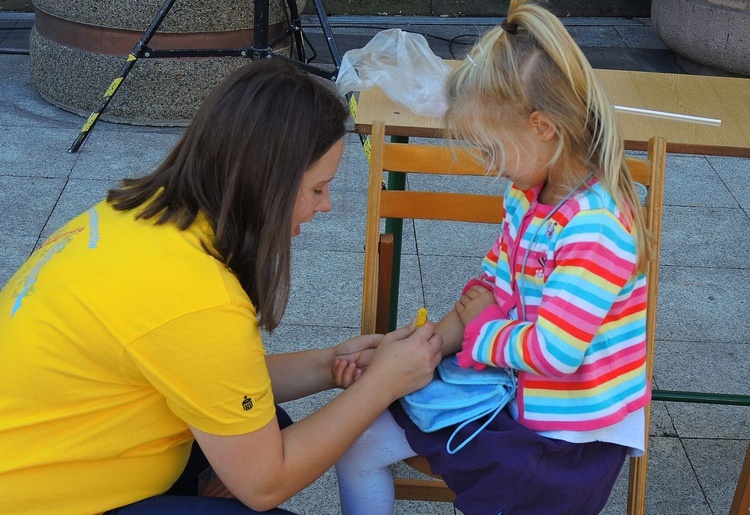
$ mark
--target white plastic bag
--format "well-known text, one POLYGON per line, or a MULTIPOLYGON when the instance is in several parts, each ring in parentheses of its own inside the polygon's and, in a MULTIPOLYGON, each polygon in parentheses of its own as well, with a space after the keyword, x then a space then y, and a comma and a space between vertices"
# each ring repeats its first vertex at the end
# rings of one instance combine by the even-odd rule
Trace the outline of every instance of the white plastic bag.
POLYGON ((447 106, 444 90, 445 79, 452 68, 432 52, 424 36, 396 29, 390 29, 377 33, 370 42, 362 48, 348 51, 344 54, 336 83, 342 94, 367 89, 375 85, 381 88, 389 98, 402 104, 418 115, 441 118, 444 114, 447 106))

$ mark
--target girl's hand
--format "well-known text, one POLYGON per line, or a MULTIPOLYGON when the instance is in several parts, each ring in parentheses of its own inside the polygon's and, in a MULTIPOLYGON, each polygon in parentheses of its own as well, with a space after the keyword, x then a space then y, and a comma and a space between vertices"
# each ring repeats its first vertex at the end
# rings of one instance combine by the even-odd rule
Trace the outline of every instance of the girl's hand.
POLYGON ((364 370, 363 368, 358 368, 355 361, 349 361, 345 359, 335 358, 332 367, 332 376, 336 387, 343 388, 345 389, 352 385, 362 374, 364 370))
POLYGON ((475 285, 466 292, 455 305, 455 310, 465 327, 471 322, 489 306, 496 303, 493 292, 483 286, 475 285))
POLYGON ((375 350, 383 338, 382 334, 361 335, 336 345, 333 349, 333 358, 331 372, 335 387, 347 388, 357 380, 368 366, 372 360, 375 350))

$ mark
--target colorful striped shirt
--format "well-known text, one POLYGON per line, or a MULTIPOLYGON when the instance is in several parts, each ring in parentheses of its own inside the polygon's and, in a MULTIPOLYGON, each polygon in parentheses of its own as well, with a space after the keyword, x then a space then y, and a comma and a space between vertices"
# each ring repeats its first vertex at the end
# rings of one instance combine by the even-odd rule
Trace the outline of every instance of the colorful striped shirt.
POLYGON ((648 403, 651 391, 646 378, 646 276, 636 273, 636 248, 625 218, 610 196, 594 178, 589 187, 566 201, 557 210, 536 201, 541 186, 524 192, 510 185, 505 196, 505 217, 501 234, 483 261, 483 276, 479 281, 494 291, 497 304, 489 307, 466 328, 463 348, 458 357, 462 366, 485 366, 510 367, 518 371, 519 422, 536 431, 588 431, 612 425, 648 403))

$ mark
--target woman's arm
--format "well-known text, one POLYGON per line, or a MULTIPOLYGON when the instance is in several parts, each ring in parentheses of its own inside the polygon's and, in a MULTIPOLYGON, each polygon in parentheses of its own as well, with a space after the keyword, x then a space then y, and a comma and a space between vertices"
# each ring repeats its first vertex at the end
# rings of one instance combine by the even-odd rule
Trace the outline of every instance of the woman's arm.
POLYGON ((335 358, 341 357, 355 363, 358 369, 363 369, 367 367, 375 350, 382 339, 384 335, 375 334, 356 337, 329 348, 271 355, 266 356, 266 362, 271 380, 275 402, 280 403, 301 398, 315 393, 333 388, 340 385, 334 380, 332 373, 332 366, 335 358))
MULTIPOLYGON (((441 337, 433 335, 434 324, 428 323, 415 331, 413 327, 397 330, 384 337, 362 377, 328 404, 308 417, 280 431, 275 419, 257 431, 239 436, 217 436, 191 428, 198 442, 218 476, 232 493, 245 504, 256 510, 266 510, 277 506, 310 484, 334 464, 359 435, 396 399, 423 386, 432 378, 434 368, 441 358, 441 337)), ((289 377, 281 388, 286 390, 294 379, 293 370, 307 370, 302 361, 306 352, 291 357, 289 377)), ((323 371, 312 373, 301 381, 308 385, 297 392, 326 383, 323 371)), ((285 361, 274 358, 272 377, 283 370, 279 367, 285 361)), ((322 354, 313 353, 309 356, 323 364, 322 354)), ((330 362, 326 374, 330 374, 330 362)))

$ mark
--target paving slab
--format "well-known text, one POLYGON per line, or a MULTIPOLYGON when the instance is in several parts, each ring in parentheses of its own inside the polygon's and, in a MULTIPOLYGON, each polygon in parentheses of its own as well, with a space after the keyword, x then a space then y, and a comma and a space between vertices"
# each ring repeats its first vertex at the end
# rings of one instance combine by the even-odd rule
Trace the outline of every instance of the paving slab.
POLYGON ((739 181, 750 181, 750 160, 738 158, 715 158, 703 156, 668 154, 665 175, 665 204, 672 206, 705 207, 739 207, 738 202, 730 193, 726 182, 721 178, 721 174, 727 168, 734 171, 739 181))
MULTIPOLYGON (((707 160, 709 164, 720 178, 731 196, 747 214, 750 209, 750 159, 708 156, 707 160)), ((712 200, 719 195, 711 195, 712 200)))
POLYGON ((79 214, 86 211, 99 202, 105 197, 108 190, 118 185, 118 181, 110 180, 77 179, 72 178, 67 181, 61 195, 43 229, 40 241, 44 240, 60 227, 79 214))
POLYGON ((22 264, 26 261, 33 251, 38 240, 36 237, 25 235, 10 237, 3 234, 0 238, 0 288, 4 287, 10 278, 22 264))
POLYGON ((675 438, 653 437, 650 441, 650 453, 648 471, 648 479, 646 497, 646 513, 658 515, 705 515, 722 512, 714 511, 707 501, 685 451, 681 439, 675 438))
POLYGON ((660 271, 658 311, 657 320, 657 338, 665 340, 676 341, 704 341, 708 347, 715 342, 723 342, 743 344, 747 345, 750 334, 750 319, 747 315, 750 310, 748 304, 750 297, 750 269, 729 269, 694 267, 664 266, 660 271))
POLYGON ((696 472, 700 480, 700 487, 707 498, 714 513, 729 513, 736 483, 736 479, 739 475, 742 465, 742 461, 747 449, 747 442, 735 440, 710 440, 684 439, 682 443, 691 466, 696 472))
POLYGON ((292 288, 290 299, 284 318, 284 323, 299 324, 313 323, 317 325, 356 328, 360 327, 364 253, 328 251, 304 249, 298 249, 293 253, 292 288))
POLYGON ((38 178, 19 176, 0 175, 0 203, 3 215, 0 219, 0 238, 7 239, 6 243, 12 243, 12 238, 27 236, 37 239, 56 204, 65 185, 65 180, 61 178, 38 178))
POLYGON ((63 178, 68 177, 73 167, 78 159, 77 155, 68 154, 65 150, 67 144, 72 141, 78 131, 56 128, 52 130, 39 126, 10 126, 0 125, 0 169, 4 175, 12 175, 20 177, 34 177, 43 178, 52 177, 63 178))
MULTIPOLYGON (((179 139, 182 129, 172 128, 154 128, 134 127, 130 129, 112 124, 105 126, 97 127, 90 134, 82 149, 76 154, 79 158, 72 170, 71 177, 82 179, 118 180, 127 177, 139 177, 150 173, 166 156, 179 139)), ((66 139, 64 145, 56 146, 55 151, 65 153, 77 135, 77 130, 72 136, 66 139)))
POLYGON ((664 266, 672 265, 690 267, 734 268, 750 268, 750 253, 741 250, 750 248, 750 231, 741 230, 748 222, 747 213, 738 207, 709 207, 698 209, 688 206, 674 206, 666 205, 664 209, 663 219, 661 261, 664 266))

